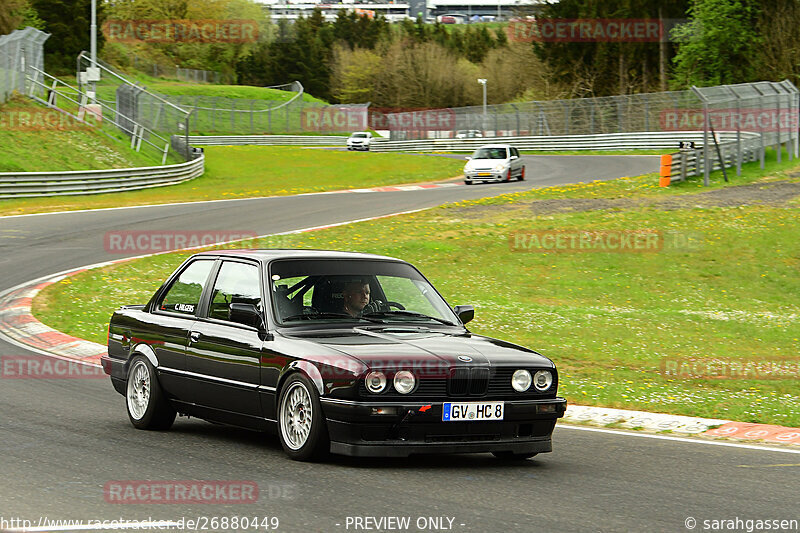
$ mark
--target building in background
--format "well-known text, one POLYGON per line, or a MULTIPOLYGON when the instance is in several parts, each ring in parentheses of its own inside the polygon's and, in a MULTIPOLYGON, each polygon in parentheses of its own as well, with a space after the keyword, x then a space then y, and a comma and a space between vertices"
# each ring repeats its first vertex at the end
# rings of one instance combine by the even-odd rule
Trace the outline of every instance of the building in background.
POLYGON ((547 0, 407 0, 403 2, 390 2, 358 3, 351 0, 338 3, 328 3, 311 0, 296 2, 289 0, 255 0, 270 9, 270 15, 273 20, 293 20, 301 16, 307 16, 316 8, 320 8, 326 20, 334 20, 339 10, 346 9, 384 15, 389 21, 394 22, 408 18, 415 19, 421 13, 423 19, 429 21, 436 20, 452 23, 462 23, 512 18, 516 8, 533 7, 544 4, 547 0))

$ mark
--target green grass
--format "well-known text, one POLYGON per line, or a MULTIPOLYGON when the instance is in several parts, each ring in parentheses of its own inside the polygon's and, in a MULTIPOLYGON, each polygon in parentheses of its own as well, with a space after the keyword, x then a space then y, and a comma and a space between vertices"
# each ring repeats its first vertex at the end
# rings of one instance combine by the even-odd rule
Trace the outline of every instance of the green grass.
POLYGON ((0 107, 0 115, 3 119, 3 126, 0 130, 0 172, 23 172, 85 170, 138 167, 160 165, 162 160, 146 152, 138 153, 130 149, 127 138, 115 131, 111 138, 92 128, 70 120, 57 112, 24 97, 17 96, 0 107), (20 117, 30 117, 24 122, 30 126, 21 125, 20 117))
MULTIPOLYGON (((653 183, 650 177, 539 190, 507 197, 503 205, 492 199, 460 203, 417 213, 297 235, 273 237, 258 243, 262 247, 325 248, 371 252, 404 258, 419 266, 452 304, 474 303, 477 312, 471 331, 510 340, 537 349, 555 361, 561 372, 561 393, 575 403, 795 426, 800 426, 800 386, 796 380, 767 381, 720 379, 685 381, 664 377, 659 370, 664 360, 703 359, 761 360, 798 357, 800 310, 796 297, 800 292, 800 251, 797 246, 798 210, 760 205, 694 208, 691 193, 702 191, 693 182, 673 189, 667 194, 684 196, 686 209, 665 211, 652 206, 531 216, 529 201, 558 197, 609 198, 625 196, 645 199, 668 193, 640 186, 641 179, 653 183), (568 229, 617 231, 649 229, 700 236, 700 245, 695 251, 670 249, 659 253, 541 253, 513 251, 509 245, 509 234, 517 231, 568 229)), ((172 253, 84 273, 49 287, 34 300, 34 311, 40 319, 59 330, 104 343, 108 319, 118 305, 146 302, 161 282, 188 254, 172 253)), ((738 184, 758 180, 767 186, 774 178, 753 175, 739 179, 738 184)), ((779 177, 789 166, 772 163, 772 174, 779 177)))
POLYGON ((206 147, 206 171, 204 175, 193 180, 172 186, 110 194, 5 200, 0 201, 0 215, 16 214, 140 205, 293 194, 442 180, 460 175, 464 163, 453 159, 389 153, 362 153, 290 147, 234 146, 230 147, 206 147))

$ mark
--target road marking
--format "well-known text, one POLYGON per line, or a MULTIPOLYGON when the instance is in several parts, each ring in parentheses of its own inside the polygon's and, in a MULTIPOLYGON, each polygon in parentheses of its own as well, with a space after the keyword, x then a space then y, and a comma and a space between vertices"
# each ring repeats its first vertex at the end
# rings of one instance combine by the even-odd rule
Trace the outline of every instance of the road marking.
POLYGON ((556 429, 560 428, 603 433, 643 438, 647 438, 697 444, 731 447, 736 448, 775 452, 795 454, 800 454, 800 450, 794 449, 787 449, 738 443, 707 440, 696 438, 677 437, 644 433, 639 433, 631 431, 622 431, 569 425, 558 423, 556 429))
MULTIPOLYGON (((11 215, 0 216, 0 220, 15 218, 93 212, 102 212, 106 211, 150 208, 169 207, 200 204, 209 204, 225 202, 236 202, 283 198, 288 198, 321 195, 374 192, 398 192, 416 190, 422 186, 418 185, 405 184, 403 185, 368 188, 335 190, 335 191, 310 192, 291 195, 279 195, 209 200, 180 202, 112 207, 92 209, 85 209, 11 215)), ((463 184, 450 182, 427 184, 436 186, 422 187, 426 189, 460 186, 463 184)))

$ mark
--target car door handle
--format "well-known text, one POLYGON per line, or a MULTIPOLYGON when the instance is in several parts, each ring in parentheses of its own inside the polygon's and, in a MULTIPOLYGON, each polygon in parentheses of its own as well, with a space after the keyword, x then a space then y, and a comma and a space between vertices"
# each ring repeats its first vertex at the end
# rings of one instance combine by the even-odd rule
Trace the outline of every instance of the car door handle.
POLYGON ((199 341, 201 337, 201 333, 199 332, 191 332, 189 337, 191 342, 197 342, 199 341))

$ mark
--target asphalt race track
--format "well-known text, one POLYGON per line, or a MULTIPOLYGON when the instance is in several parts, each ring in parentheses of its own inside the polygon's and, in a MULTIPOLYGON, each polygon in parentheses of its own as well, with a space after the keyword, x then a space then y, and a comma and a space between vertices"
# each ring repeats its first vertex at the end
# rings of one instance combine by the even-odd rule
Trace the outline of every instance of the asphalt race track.
MULTIPOLYGON (((414 458, 405 460, 335 458, 323 465, 288 461, 275 438, 180 417, 170 432, 139 432, 128 423, 124 400, 105 379, 40 380, 0 379, 0 529, 16 525, 2 520, 75 519, 173 520, 217 516, 278 517, 281 532, 375 531, 373 521, 356 528, 353 517, 410 517, 410 531, 514 532, 557 531, 687 531, 687 517, 697 519, 695 530, 703 530, 703 519, 800 519, 797 484, 800 455, 754 447, 725 446, 563 426, 554 433, 554 452, 519 464, 503 464, 488 454, 414 458), (107 503, 103 497, 106 483, 127 480, 236 480, 256 482, 261 493, 257 503, 233 505, 107 503)), ((547 185, 639 174, 657 170, 658 156, 525 156, 529 171, 526 182, 394 192, 311 195, 4 218, 0 218, 0 290, 55 272, 121 257, 104 251, 103 234, 116 230, 188 230, 249 231, 266 234, 347 221, 547 185)), ((20 348, 0 341, 0 356, 23 355, 20 348)))

